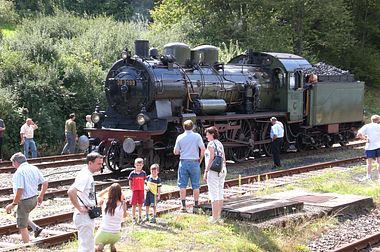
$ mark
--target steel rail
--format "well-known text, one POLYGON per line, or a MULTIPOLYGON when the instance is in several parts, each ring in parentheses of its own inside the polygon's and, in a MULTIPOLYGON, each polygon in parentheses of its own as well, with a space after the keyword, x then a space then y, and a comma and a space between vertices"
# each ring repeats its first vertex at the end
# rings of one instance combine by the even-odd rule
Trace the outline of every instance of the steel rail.
MULTIPOLYGON (((28 163, 34 164, 37 163, 47 162, 63 160, 72 159, 84 158, 86 154, 82 153, 78 153, 76 154, 68 154, 64 155, 50 156, 40 157, 28 159, 28 163)), ((0 163, 0 167, 10 167, 12 166, 12 162, 7 160, 4 160, 0 163)))
MULTIPOLYGON (((66 196, 67 194, 67 188, 65 189, 57 190, 46 192, 44 196, 44 199, 48 199, 53 198, 57 196, 66 196)), ((100 182, 95 185, 95 186, 97 190, 101 190, 111 185, 116 182, 115 181, 105 182, 97 181, 100 182)), ((12 203, 13 199, 9 198, 7 199, 0 199, 0 207, 4 207, 8 204, 12 203)), ((128 180, 128 179, 117 180, 118 184, 119 183, 122 185, 127 184, 128 180)))
MULTIPOLYGON (((67 178, 67 179, 48 181, 49 182, 49 186, 48 190, 52 188, 50 187, 62 186, 71 184, 74 182, 75 178, 67 178)), ((120 173, 116 174, 114 173, 105 173, 103 174, 93 175, 95 181, 100 181, 106 179, 114 178, 115 176, 119 176, 124 173, 120 173)), ((13 192, 13 188, 11 187, 6 187, 8 188, 4 188, 0 189, 0 195, 5 195, 14 193, 13 192)), ((127 172, 126 175, 128 175, 127 172)))
MULTIPOLYGON (((41 169, 53 168, 65 166, 76 165, 85 164, 85 158, 82 156, 81 158, 66 160, 60 160, 42 163, 34 163, 34 165, 41 169)), ((8 167, 1 167, 0 169, 0 173, 14 173, 16 169, 15 168, 11 166, 6 166, 8 167)), ((28 162, 29 164, 29 159, 28 162)))
POLYGON ((352 243, 344 245, 333 250, 333 252, 347 252, 358 251, 362 249, 364 249, 369 246, 368 245, 376 243, 379 243, 380 239, 380 232, 379 232, 375 234, 355 241, 352 243))

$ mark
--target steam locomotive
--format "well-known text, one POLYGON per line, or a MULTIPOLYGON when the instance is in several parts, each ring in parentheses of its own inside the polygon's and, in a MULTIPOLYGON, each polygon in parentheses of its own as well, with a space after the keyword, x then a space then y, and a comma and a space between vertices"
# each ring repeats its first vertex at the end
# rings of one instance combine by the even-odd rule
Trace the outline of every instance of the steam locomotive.
POLYGON ((335 143, 345 144, 355 137, 356 129, 362 125, 363 116, 364 82, 353 81, 353 76, 348 74, 339 76, 319 76, 319 83, 308 86, 305 80, 305 71, 313 66, 305 59, 293 54, 249 51, 232 59, 226 64, 218 63, 218 48, 210 45, 202 45, 192 49, 184 43, 172 43, 165 45, 163 54, 159 56, 158 49, 149 49, 149 41, 139 39, 135 44, 135 56, 127 49, 122 52, 122 58, 115 62, 107 74, 104 87, 108 105, 107 111, 103 111, 97 106, 92 116, 95 128, 85 128, 89 135, 88 143, 91 149, 95 149, 106 156, 107 167, 113 171, 119 171, 133 166, 135 157, 143 157, 147 166, 158 162, 163 169, 177 168, 178 160, 172 153, 177 135, 183 132, 182 122, 189 119, 195 123, 195 130, 203 136, 204 129, 210 126, 216 126, 220 133, 220 139, 224 145, 227 159, 239 162, 255 156, 271 155, 270 134, 270 118, 274 116, 283 123, 285 131, 283 150, 301 151, 307 149, 317 149, 321 147, 330 147, 335 143))

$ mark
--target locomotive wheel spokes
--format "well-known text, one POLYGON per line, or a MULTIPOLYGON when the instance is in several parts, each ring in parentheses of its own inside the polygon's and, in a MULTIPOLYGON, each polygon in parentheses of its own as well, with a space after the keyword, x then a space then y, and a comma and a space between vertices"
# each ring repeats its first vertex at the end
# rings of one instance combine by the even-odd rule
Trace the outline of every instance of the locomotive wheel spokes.
MULTIPOLYGON (((245 142, 249 142, 252 137, 252 133, 250 124, 248 120, 244 120, 240 121, 240 129, 236 130, 230 130, 228 133, 229 138, 240 141, 245 142)), ((245 161, 249 156, 251 150, 249 146, 246 146, 242 147, 235 147, 229 148, 230 155, 234 161, 239 162, 245 161)))
MULTIPOLYGON (((262 136, 262 140, 265 140, 270 139, 270 135, 271 127, 272 126, 270 122, 266 122, 263 128, 262 136)), ((270 156, 272 156, 272 149, 271 142, 265 144, 263 144, 264 150, 265 155, 270 156)))
POLYGON ((324 135, 323 135, 322 139, 323 143, 326 148, 331 148, 333 146, 334 142, 330 136, 326 134, 324 135))
POLYGON ((307 147, 303 138, 304 138, 304 134, 300 133, 299 133, 296 138, 297 149, 300 151, 305 151, 307 147))
POLYGON ((108 169, 114 172, 116 171, 120 171, 120 166, 119 161, 120 163, 120 157, 122 154, 122 149, 121 145, 117 143, 118 144, 111 144, 111 145, 108 150, 106 156, 106 164, 108 169))

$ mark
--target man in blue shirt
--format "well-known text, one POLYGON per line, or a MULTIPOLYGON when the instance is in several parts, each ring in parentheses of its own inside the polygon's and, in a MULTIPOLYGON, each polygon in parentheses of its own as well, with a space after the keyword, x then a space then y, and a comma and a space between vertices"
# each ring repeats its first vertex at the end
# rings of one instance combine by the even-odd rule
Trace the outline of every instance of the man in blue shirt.
POLYGON ((278 122, 276 117, 272 117, 270 120, 272 125, 270 135, 272 142, 271 141, 273 160, 274 164, 274 168, 281 167, 280 156, 281 148, 283 141, 284 133, 284 129, 283 125, 279 120, 278 122))
POLYGON ((41 233, 42 229, 29 219, 30 212, 38 205, 42 203, 45 193, 48 187, 48 183, 39 169, 35 166, 27 163, 26 157, 20 152, 14 154, 11 158, 12 165, 16 170, 13 176, 13 189, 14 197, 13 202, 7 205, 6 208, 7 213, 11 213, 11 211, 17 204, 17 226, 19 229, 24 243, 28 243, 30 239, 28 231, 28 225, 30 225, 34 231, 36 238, 41 233), (38 196, 38 187, 41 183, 41 191, 38 196))
POLYGON ((197 133, 193 132, 193 122, 190 120, 186 120, 183 125, 185 132, 181 134, 177 137, 173 152, 176 155, 180 155, 180 160, 178 170, 178 186, 180 189, 180 196, 182 204, 181 209, 182 212, 186 212, 186 189, 189 178, 193 189, 194 205, 196 208, 198 205, 200 182, 200 164, 204 156, 205 151, 205 147, 201 136, 197 133))

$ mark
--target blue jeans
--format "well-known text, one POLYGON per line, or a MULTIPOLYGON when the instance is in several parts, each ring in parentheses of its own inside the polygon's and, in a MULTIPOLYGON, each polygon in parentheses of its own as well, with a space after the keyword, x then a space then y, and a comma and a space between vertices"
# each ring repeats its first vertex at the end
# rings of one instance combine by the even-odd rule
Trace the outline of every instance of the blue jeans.
POLYGON ((74 154, 75 152, 76 136, 71 132, 66 132, 65 135, 67 143, 65 145, 63 149, 61 154, 65 154, 69 153, 70 154, 74 154))
POLYGON ((24 145, 24 154, 27 159, 29 156, 29 149, 31 150, 32 154, 32 158, 36 158, 37 156, 37 150, 35 142, 33 139, 34 138, 27 139, 29 138, 25 138, 24 145))
POLYGON ((189 177, 191 183, 192 189, 199 189, 200 187, 200 173, 201 175, 200 169, 200 165, 199 161, 195 160, 194 161, 190 160, 180 160, 178 171, 178 183, 177 183, 179 188, 186 188, 188 183, 189 177))

